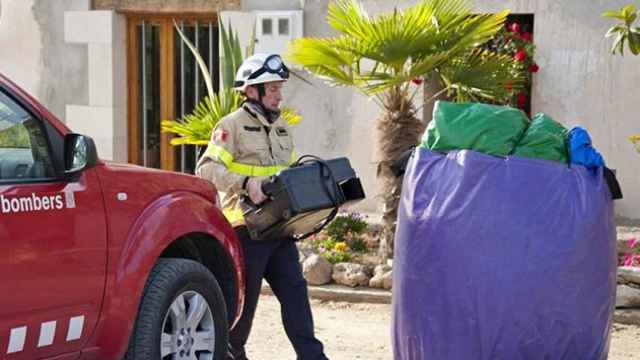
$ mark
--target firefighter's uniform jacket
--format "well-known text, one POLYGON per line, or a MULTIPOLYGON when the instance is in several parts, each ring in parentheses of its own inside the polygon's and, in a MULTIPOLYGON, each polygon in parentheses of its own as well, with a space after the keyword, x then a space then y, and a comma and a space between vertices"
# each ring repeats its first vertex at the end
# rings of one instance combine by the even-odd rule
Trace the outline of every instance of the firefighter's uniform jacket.
POLYGON ((214 183, 218 190, 225 193, 222 204, 224 214, 233 226, 243 225, 244 221, 239 204, 239 196, 248 194, 244 188, 249 177, 268 177, 288 167, 295 159, 294 147, 289 126, 286 121, 280 118, 270 124, 253 103, 245 103, 239 109, 223 118, 215 128, 205 153, 199 161, 196 168, 196 175, 214 183))

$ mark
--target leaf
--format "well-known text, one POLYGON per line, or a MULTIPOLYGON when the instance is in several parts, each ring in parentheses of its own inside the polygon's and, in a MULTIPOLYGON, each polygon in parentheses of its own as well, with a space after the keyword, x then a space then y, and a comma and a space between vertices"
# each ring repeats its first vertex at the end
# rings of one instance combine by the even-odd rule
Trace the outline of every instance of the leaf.
POLYGON ((635 55, 636 55, 640 54, 640 34, 633 32, 628 34, 628 39, 630 51, 635 55))
POLYGON ((302 116, 299 114, 293 109, 289 107, 284 107, 281 114, 282 118, 291 126, 297 125, 302 120, 302 116))
POLYGON ((616 52, 620 52, 621 55, 624 55, 624 41, 626 37, 624 33, 618 33, 618 34, 612 46, 611 50, 613 54, 616 54, 616 52))
POLYGON ((621 13, 625 18, 629 18, 636 13, 636 9, 635 5, 631 4, 629 4, 621 9, 621 13))
POLYGON ((605 36, 606 37, 611 37, 616 35, 617 33, 624 32, 625 28, 624 27, 620 25, 617 25, 609 29, 605 36))
POLYGON ((171 140, 171 145, 181 145, 185 144, 196 145, 206 145, 210 139, 213 129, 220 120, 225 116, 238 109, 243 99, 242 95, 234 89, 223 89, 212 98, 205 98, 199 103, 191 114, 186 115, 181 119, 177 121, 169 120, 162 121, 161 128, 163 132, 179 135, 171 140))
POLYGON ((202 57, 199 52, 195 47, 183 33, 175 20, 173 20, 174 26, 180 36, 182 40, 188 47, 197 61, 201 72, 205 81, 208 93, 209 98, 213 98, 214 94, 213 86, 213 82, 206 63, 202 57))
POLYGON ((625 19, 624 13, 623 15, 622 12, 618 11, 605 11, 602 15, 603 17, 607 17, 614 18, 624 21, 625 19))
POLYGON ((249 41, 249 43, 246 49, 246 53, 245 54, 247 58, 253 55, 255 51, 256 35, 256 27, 254 22, 254 24, 249 41))
POLYGON ((445 66, 441 67, 439 73, 444 83, 453 91, 452 96, 458 101, 484 101, 499 102, 510 95, 510 91, 518 92, 524 88, 526 81, 526 69, 519 70, 514 72, 514 67, 518 65, 511 56, 497 54, 490 51, 475 49, 466 54, 451 61, 445 66))
POLYGON ((222 21, 219 22, 221 41, 221 48, 219 60, 222 71, 222 89, 228 89, 233 87, 235 74, 234 70, 234 66, 232 56, 232 43, 230 35, 228 34, 222 21))

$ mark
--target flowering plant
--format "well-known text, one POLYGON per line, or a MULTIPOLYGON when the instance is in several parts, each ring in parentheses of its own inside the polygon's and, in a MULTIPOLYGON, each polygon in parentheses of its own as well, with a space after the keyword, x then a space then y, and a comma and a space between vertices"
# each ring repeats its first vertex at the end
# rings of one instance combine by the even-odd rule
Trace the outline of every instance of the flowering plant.
POLYGON ((350 249, 346 242, 342 241, 337 241, 324 233, 321 233, 312 237, 310 243, 312 248, 320 255, 332 263, 345 262, 351 259, 350 249))
POLYGON ((630 250, 624 254, 620 261, 619 266, 629 266, 640 267, 640 242, 635 238, 631 238, 633 239, 628 240, 627 245, 630 250))
POLYGON ((364 252, 368 250, 367 244, 363 238, 368 228, 368 224, 366 221, 366 216, 355 212, 349 213, 341 213, 321 232, 315 235, 310 238, 309 244, 313 250, 332 263, 344 262, 350 260, 353 252, 364 252))
POLYGON ((513 73, 520 73, 525 79, 525 85, 522 89, 516 90, 512 90, 511 86, 507 83, 507 89, 510 95, 502 102, 525 109, 528 103, 530 96, 529 90, 532 83, 532 75, 540 70, 538 64, 534 61, 535 49, 532 33, 523 31, 523 30, 518 22, 509 23, 497 33, 493 40, 489 45, 489 49, 500 54, 505 54, 514 58, 512 69, 513 73))
POLYGON ((351 249, 358 252, 363 252, 367 250, 366 244, 362 238, 362 235, 368 230, 368 224, 366 220, 366 215, 363 215, 356 212, 341 213, 328 225, 325 231, 328 236, 339 242, 345 242, 348 246, 351 249))

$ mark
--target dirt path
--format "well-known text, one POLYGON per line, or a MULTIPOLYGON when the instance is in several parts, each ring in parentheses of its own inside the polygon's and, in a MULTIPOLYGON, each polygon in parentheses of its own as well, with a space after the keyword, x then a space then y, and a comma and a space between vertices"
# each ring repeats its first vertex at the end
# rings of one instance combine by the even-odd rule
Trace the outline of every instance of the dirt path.
MULTIPOLYGON (((331 360, 392 360, 389 323, 391 311, 389 305, 321 302, 313 300, 312 304, 317 335, 324 342, 327 354, 331 360)), ((281 325, 279 304, 273 296, 262 296, 257 312, 248 346, 248 355, 251 360, 292 360, 296 357, 281 325)), ((640 360, 640 327, 615 325, 609 360, 640 360)))

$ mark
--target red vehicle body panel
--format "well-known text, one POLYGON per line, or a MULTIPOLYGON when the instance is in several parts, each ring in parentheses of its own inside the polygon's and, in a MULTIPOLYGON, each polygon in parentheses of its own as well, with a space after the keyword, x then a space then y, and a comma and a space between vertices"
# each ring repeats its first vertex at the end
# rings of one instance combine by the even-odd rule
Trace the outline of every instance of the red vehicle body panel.
MULTIPOLYGON (((212 184, 196 177, 135 166, 99 161, 96 166, 83 172, 77 180, 23 185, 0 185, 0 195, 8 197, 73 192, 76 206, 56 212, 19 214, 11 217, 3 217, 0 228, 0 272, 10 275, 6 288, 15 290, 13 294, 0 294, 0 309, 9 309, 7 314, 0 310, 0 359, 26 359, 45 358, 53 360, 82 359, 115 359, 123 357, 136 317, 139 303, 148 274, 162 252, 174 241, 189 234, 203 234, 220 243, 227 252, 234 265, 238 303, 236 314, 229 314, 229 323, 234 324, 239 317, 244 299, 244 269, 241 247, 232 228, 216 205, 216 190, 212 184), (56 339, 65 337, 71 325, 67 318, 83 314, 82 338, 75 341, 59 342, 43 347, 38 347, 38 327, 43 320, 38 311, 47 312, 45 302, 57 308, 58 319, 58 326, 55 330, 56 339), (24 351, 7 355, 9 330, 24 325, 27 329, 24 351), (10 237, 20 236, 28 241, 6 241, 10 237)), ((32 113, 50 124, 63 136, 70 133, 69 129, 34 99, 0 74, 0 85, 27 106, 32 113)))

